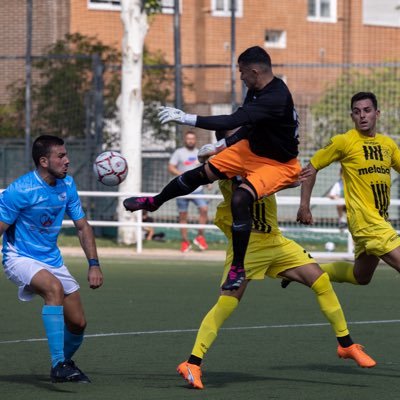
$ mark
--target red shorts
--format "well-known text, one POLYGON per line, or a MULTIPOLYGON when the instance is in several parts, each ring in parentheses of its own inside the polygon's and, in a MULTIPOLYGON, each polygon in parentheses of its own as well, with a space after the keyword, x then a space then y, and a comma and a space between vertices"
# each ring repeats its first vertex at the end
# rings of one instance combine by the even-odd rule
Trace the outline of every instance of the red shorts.
POLYGON ((250 149, 248 140, 242 140, 227 148, 209 160, 209 163, 219 171, 230 178, 239 175, 246 179, 253 187, 256 192, 258 198, 265 196, 271 195, 297 182, 301 167, 297 158, 292 159, 284 163, 254 154, 250 149))

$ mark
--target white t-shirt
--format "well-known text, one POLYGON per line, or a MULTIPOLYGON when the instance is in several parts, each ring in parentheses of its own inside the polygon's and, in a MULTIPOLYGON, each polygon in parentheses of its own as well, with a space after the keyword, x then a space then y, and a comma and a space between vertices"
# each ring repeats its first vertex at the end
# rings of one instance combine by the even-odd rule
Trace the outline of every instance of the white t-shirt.
POLYGON ((334 197, 343 198, 344 196, 343 182, 341 179, 335 183, 331 189, 328 195, 330 197, 334 197))
MULTIPOLYGON (((198 166, 199 162, 197 158, 198 153, 199 149, 195 148, 191 150, 185 147, 180 147, 182 148, 177 148, 171 156, 169 163, 173 165, 182 173, 190 170, 198 166)), ((192 193, 197 193, 202 191, 202 185, 192 193)))
POLYGON ((195 148, 191 150, 184 147, 182 147, 175 150, 170 159, 169 163, 173 165, 182 173, 183 173, 196 167, 199 163, 197 157, 199 149, 195 148))

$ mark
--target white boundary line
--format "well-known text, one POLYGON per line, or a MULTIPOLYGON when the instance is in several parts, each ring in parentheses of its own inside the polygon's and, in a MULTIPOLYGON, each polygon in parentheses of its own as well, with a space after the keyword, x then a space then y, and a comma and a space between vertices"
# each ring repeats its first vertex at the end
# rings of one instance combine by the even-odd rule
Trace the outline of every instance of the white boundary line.
MULTIPOLYGON (((198 328, 195 329, 180 329, 168 330, 146 331, 127 332, 111 333, 107 333, 91 334, 85 335, 85 338, 112 337, 113 336, 127 336, 150 335, 159 334, 182 333, 198 332, 198 328)), ((244 330, 267 329, 292 328, 301 328, 316 327, 329 326, 329 323, 308 323, 306 324, 290 324, 272 325, 268 325, 237 327, 233 327, 221 328, 221 330, 231 331, 236 330, 244 330)), ((372 320, 370 321, 356 321, 346 323, 349 325, 358 325, 381 324, 391 324, 400 323, 400 320, 372 320)), ((29 339, 24 339, 4 341, 0 341, 0 344, 11 344, 33 342, 37 342, 46 341, 46 338, 33 338, 29 339)))

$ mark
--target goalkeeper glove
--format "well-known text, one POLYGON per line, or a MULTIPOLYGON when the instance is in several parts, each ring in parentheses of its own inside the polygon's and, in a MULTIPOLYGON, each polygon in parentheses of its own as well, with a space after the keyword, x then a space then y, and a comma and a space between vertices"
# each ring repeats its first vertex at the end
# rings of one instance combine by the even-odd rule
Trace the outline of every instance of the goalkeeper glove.
POLYGON ((209 157, 219 153, 227 147, 226 140, 222 139, 213 144, 209 144, 203 145, 200 149, 198 153, 198 158, 199 162, 204 163, 209 157))
POLYGON ((168 122, 174 122, 179 124, 183 124, 191 126, 196 126, 197 116, 198 115, 188 114, 176 108, 170 107, 160 107, 160 111, 158 113, 158 118, 162 125, 168 122))

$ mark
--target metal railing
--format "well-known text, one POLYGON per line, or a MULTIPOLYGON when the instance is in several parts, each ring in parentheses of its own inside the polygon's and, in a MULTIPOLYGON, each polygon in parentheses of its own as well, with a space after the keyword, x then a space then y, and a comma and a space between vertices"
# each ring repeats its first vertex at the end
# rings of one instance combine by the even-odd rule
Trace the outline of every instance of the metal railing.
MULTIPOLYGON (((207 224, 201 224, 189 223, 185 224, 177 223, 153 222, 142 222, 142 211, 136 212, 137 221, 116 221, 90 220, 89 222, 92 226, 107 227, 136 227, 136 249, 137 253, 141 253, 143 249, 143 228, 147 227, 174 228, 178 229, 183 228, 218 230, 219 228, 211 223, 207 224)), ((343 252, 334 252, 330 251, 322 252, 313 252, 313 257, 326 258, 334 256, 340 258, 353 258, 353 243, 351 235, 347 229, 343 231, 338 228, 301 226, 297 227, 290 227, 280 226, 281 232, 292 232, 329 233, 336 234, 345 232, 347 235, 347 251, 343 252)), ((105 192, 87 191, 78 191, 80 197, 119 197, 124 198, 134 196, 151 196, 156 194, 154 193, 105 192)), ((343 205, 345 200, 341 199, 335 200, 323 197, 311 197, 311 206, 317 205, 324 206, 343 205)), ((300 202, 300 198, 296 196, 276 196, 278 206, 298 206, 300 202)), ((201 198, 211 200, 223 200, 222 195, 202 194, 204 195, 188 195, 183 197, 190 198, 201 198)), ((391 202, 391 206, 400 206, 400 200, 394 198, 391 202)), ((73 221, 65 220, 62 225, 68 227, 73 225, 73 221)))

